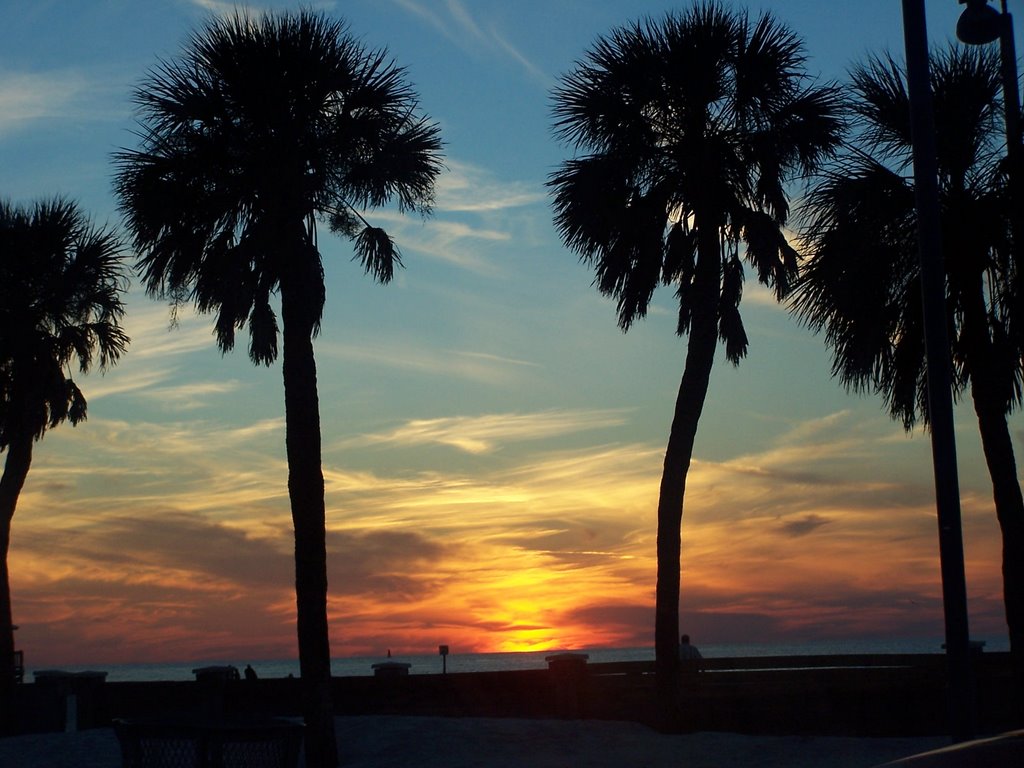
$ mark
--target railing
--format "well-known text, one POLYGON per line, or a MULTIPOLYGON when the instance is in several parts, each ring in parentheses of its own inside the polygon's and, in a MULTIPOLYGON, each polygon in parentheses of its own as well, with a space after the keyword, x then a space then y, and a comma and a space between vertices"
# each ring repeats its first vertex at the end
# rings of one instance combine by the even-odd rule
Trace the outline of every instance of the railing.
MULTIPOLYGON (((943 654, 845 654, 840 655, 805 656, 801 655, 783 656, 710 658, 680 662, 683 671, 735 672, 786 671, 810 669, 878 669, 911 668, 930 670, 943 670, 947 660, 943 654)), ((595 662, 586 666, 590 675, 612 675, 627 674, 638 675, 655 674, 655 661, 595 662)))

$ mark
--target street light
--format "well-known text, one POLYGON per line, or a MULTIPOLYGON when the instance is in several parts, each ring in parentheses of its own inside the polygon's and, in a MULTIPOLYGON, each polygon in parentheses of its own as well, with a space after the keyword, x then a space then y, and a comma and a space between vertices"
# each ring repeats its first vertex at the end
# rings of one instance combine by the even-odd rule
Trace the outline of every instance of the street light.
MULTIPOLYGON (((967 44, 976 45, 987 44, 995 41, 1000 37, 1002 20, 1001 15, 998 11, 988 5, 988 0, 959 0, 960 4, 968 5, 957 22, 956 30, 957 38, 967 44)), ((1005 1, 1002 7, 1005 13, 1005 1)))
POLYGON ((1020 116, 1020 101, 1012 17, 1008 11, 1006 0, 1001 0, 1002 13, 988 5, 988 0, 959 0, 966 8, 957 22, 956 33, 959 40, 970 45, 983 45, 999 40, 1004 109, 1007 138, 1007 153, 1012 172, 1016 172, 1018 155, 1021 143, 1020 116))

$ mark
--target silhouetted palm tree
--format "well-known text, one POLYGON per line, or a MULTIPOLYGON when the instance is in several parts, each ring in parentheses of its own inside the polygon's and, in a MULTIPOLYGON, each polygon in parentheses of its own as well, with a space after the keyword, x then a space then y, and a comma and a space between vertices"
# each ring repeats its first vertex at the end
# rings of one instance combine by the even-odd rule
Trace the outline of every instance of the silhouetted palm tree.
POLYGON ((655 638, 659 696, 670 712, 678 695, 678 629, 681 522, 686 478, 718 341, 724 342, 727 359, 736 365, 746 353, 747 339, 738 309, 744 277, 741 252, 755 269, 759 280, 784 297, 796 270, 796 254, 780 231, 790 213, 785 185, 794 175, 810 173, 837 144, 842 127, 837 93, 830 87, 818 87, 804 76, 802 44, 793 33, 768 14, 753 20, 711 1, 681 13, 620 28, 598 42, 554 92, 556 134, 584 153, 564 162, 548 181, 554 195, 555 221, 565 244, 595 268, 597 289, 617 300, 619 324, 624 331, 645 314, 657 285, 674 285, 679 303, 678 333, 690 337, 665 458, 658 509, 656 617, 655 638))
POLYGON ((101 371, 116 363, 129 341, 119 324, 123 314, 122 294, 127 288, 127 273, 120 256, 121 244, 113 233, 94 228, 75 203, 60 198, 21 207, 0 200, 0 450, 7 453, 0 482, 0 659, 2 664, 4 703, 8 704, 14 647, 11 596, 7 560, 12 519, 31 464, 34 441, 65 420, 77 425, 86 418, 87 401, 71 375, 74 365, 85 375, 96 363, 101 371))
POLYGON ((434 181, 441 168, 439 129, 418 114, 417 96, 384 51, 367 51, 340 22, 306 11, 253 18, 242 14, 211 21, 191 38, 179 61, 161 63, 134 94, 141 111, 142 149, 119 153, 116 186, 149 293, 180 303, 192 301, 200 311, 215 313, 218 344, 225 351, 234 347, 236 330, 248 326, 251 361, 268 365, 277 358, 279 325, 272 296, 280 299, 289 491, 295 535, 297 626, 309 766, 336 764, 330 691, 324 491, 316 371, 312 340, 319 330, 325 298, 324 271, 317 243, 317 220, 329 222, 332 230, 350 238, 364 269, 383 284, 391 279, 400 254, 386 232, 367 223, 359 211, 395 201, 399 210, 429 212, 434 181))
MULTIPOLYGON (((909 102, 904 71, 891 57, 873 58, 852 72, 852 103, 858 130, 849 152, 815 186, 806 202, 805 248, 808 255, 792 304, 798 316, 815 331, 824 330, 833 354, 833 372, 848 389, 881 393, 891 414, 911 430, 918 418, 927 419, 926 369, 913 180, 909 102)), ((1011 644, 1019 666, 1024 649, 1024 506, 1006 416, 1021 402, 1021 350, 1013 332, 1014 309, 1013 290, 1020 268, 1012 253, 1011 216, 1005 171, 999 58, 983 49, 955 47, 931 58, 948 316, 956 394, 970 388, 994 493, 996 511, 1002 531, 1005 606, 1011 644)))

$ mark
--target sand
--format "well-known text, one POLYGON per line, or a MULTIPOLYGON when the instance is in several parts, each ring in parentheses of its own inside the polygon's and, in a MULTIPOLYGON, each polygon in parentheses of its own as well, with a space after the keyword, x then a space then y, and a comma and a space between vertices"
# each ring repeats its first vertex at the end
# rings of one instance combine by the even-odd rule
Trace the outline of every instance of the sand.
MULTIPOLYGON (((380 716, 341 717, 336 720, 341 764, 347 768, 565 768, 742 768, 865 768, 948 744, 945 738, 878 738, 749 736, 719 733, 662 735, 636 723, 576 720, 546 720, 380 716)), ((74 733, 35 734, 0 739, 0 768, 118 768, 121 764, 117 741, 111 729, 97 729, 74 733)))

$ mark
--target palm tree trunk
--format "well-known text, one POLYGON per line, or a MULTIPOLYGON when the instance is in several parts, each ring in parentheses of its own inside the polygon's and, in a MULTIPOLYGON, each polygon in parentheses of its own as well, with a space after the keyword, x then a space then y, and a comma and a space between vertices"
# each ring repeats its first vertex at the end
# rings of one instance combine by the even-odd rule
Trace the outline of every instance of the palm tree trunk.
POLYGON ((979 275, 977 290, 973 292, 973 302, 966 307, 963 331, 966 342, 972 397, 987 466, 993 486, 994 504, 1002 536, 1002 561, 1004 608, 1009 636, 1015 688, 1020 698, 1017 713, 1019 724, 1024 724, 1024 499, 1018 478, 1013 446, 1006 415, 1009 407, 1006 387, 1000 384, 998 374, 994 369, 995 350, 987 328, 983 288, 979 275))
POLYGON ((282 280, 281 287, 283 331, 283 373, 285 397, 287 459, 289 470, 288 484, 295 538, 295 566, 298 643, 304 719, 306 727, 305 746, 307 767, 312 768, 332 768, 338 764, 332 706, 329 638, 327 608, 327 570, 324 485, 321 463, 321 441, 315 359, 312 345, 313 321, 299 286, 301 280, 282 280))
MULTIPOLYGON (((983 448, 993 487, 996 512, 1002 535, 1002 564, 1004 604, 1017 693, 1019 697, 1024 697, 1024 500, 1018 479, 1012 442, 1005 414, 1002 410, 979 396, 977 387, 972 387, 975 409, 978 419, 983 448)), ((1024 717, 1024 698, 1018 712, 1018 718, 1024 717)))
POLYGON ((656 608, 655 629, 656 681, 659 711, 664 729, 675 730, 680 727, 679 620, 681 532, 685 486, 699 420, 707 392, 716 349, 721 257, 717 227, 698 228, 699 254, 691 308, 691 321, 685 365, 676 402, 663 468, 658 507, 656 608))
POLYGON ((8 563, 11 526, 18 499, 29 471, 32 457, 33 436, 23 439, 13 439, 8 447, 3 474, 0 478, 0 676, 0 730, 5 730, 13 723, 14 707, 14 644, 13 616, 8 563))
MULTIPOLYGON (((1024 500, 1018 479, 1013 447, 1005 412, 997 397, 985 394, 993 389, 980 378, 976 369, 972 374, 972 396, 978 421, 984 454, 992 483, 996 513, 1002 536, 1002 563, 1004 607, 1010 643, 1016 690, 1024 697, 1024 500)), ((1024 723, 1024 698, 1018 710, 1018 718, 1024 723)))

